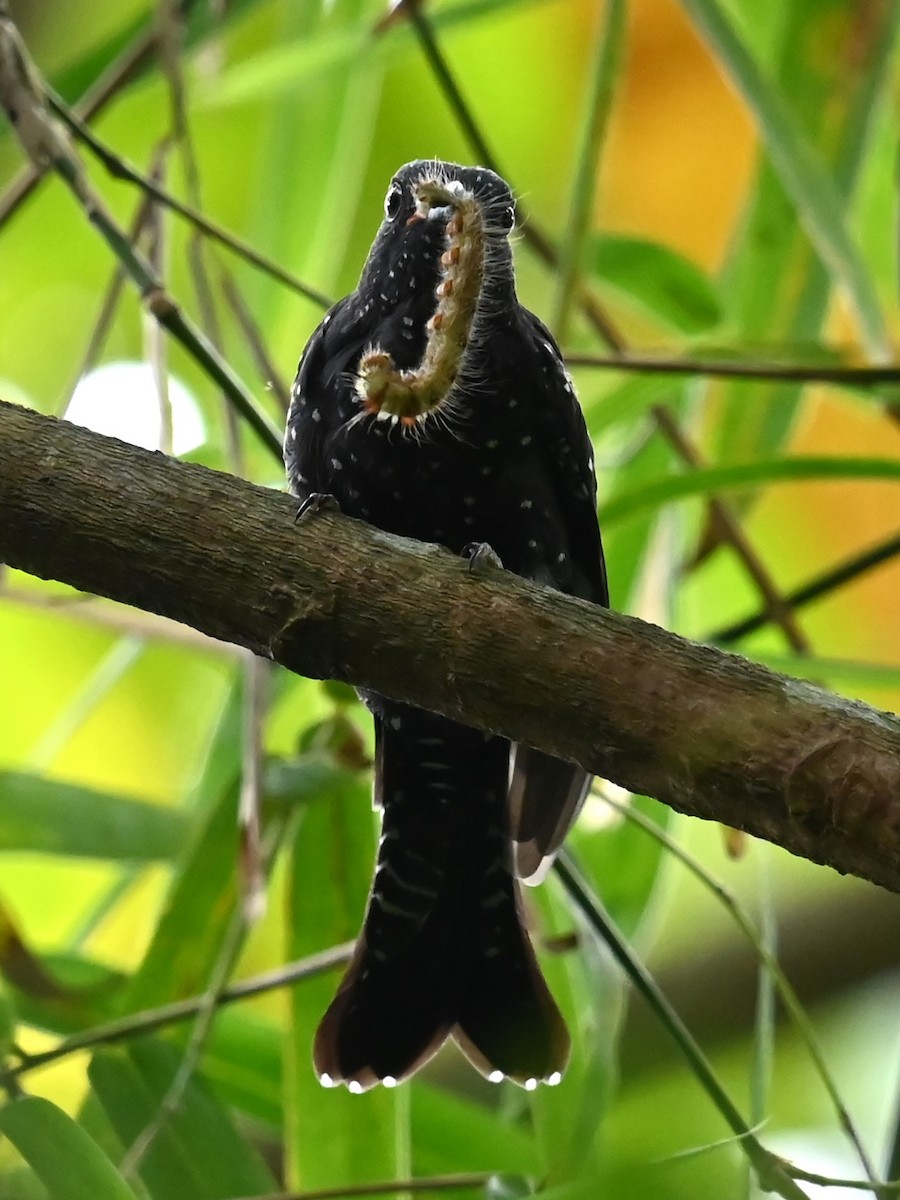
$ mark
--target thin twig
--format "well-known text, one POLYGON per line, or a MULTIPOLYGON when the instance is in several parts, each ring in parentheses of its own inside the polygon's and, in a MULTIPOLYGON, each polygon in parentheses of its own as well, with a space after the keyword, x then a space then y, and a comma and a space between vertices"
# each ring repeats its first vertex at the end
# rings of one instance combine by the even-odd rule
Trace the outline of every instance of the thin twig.
MULTIPOLYGON (((422 50, 440 86, 478 161, 506 178, 495 157, 482 134, 438 44, 430 24, 418 5, 404 4, 403 10, 410 20, 419 39, 422 50)), ((588 319, 609 347, 616 352, 624 347, 624 340, 600 304, 584 287, 580 285, 576 292, 579 303, 588 319)), ((559 266, 559 254, 552 241, 525 209, 521 202, 517 200, 517 212, 525 241, 544 262, 553 267, 559 266)))
MULTIPOLYGON (((203 1010, 208 998, 206 993, 134 1014, 90 1029, 64 1039, 53 1048, 34 1054, 21 1053, 18 1061, 4 1066, 0 1071, 0 1086, 7 1087, 10 1082, 28 1073, 76 1053, 102 1045, 111 1045, 192 1019, 203 1010)), ((239 982, 223 989, 217 998, 217 1007, 252 997, 314 977, 345 964, 353 953, 354 943, 348 942, 266 973, 239 982)))
MULTIPOLYGON (((86 92, 72 110, 81 120, 88 121, 101 112, 109 102, 133 77, 155 50, 155 34, 151 27, 135 39, 109 66, 86 92)), ((0 199, 0 228, 14 215, 40 182, 46 173, 46 167, 31 162, 13 180, 0 199)))
POLYGON ((705 1091, 734 1134, 752 1165, 764 1190, 776 1192, 787 1200, 808 1200, 786 1171, 787 1164, 762 1146, 728 1095, 708 1059, 643 964, 632 952, 619 932, 612 924, 588 886, 575 869, 570 855, 564 851, 556 861, 555 870, 571 900, 594 932, 617 960, 631 983, 650 1006, 657 1018, 673 1039, 705 1091))
MULTIPOLYGON (((713 525, 738 554, 765 603, 767 618, 781 627, 792 649, 798 653, 809 653, 809 643, 793 616, 790 608, 784 605, 781 595, 766 567, 757 554, 730 507, 715 495, 708 499, 708 510, 713 525)), ((684 461, 693 468, 703 468, 703 459, 683 433, 677 421, 665 406, 653 406, 652 414, 659 428, 684 461)))
POLYGON ((595 792, 610 806, 657 841, 718 899, 751 945, 759 961, 772 979, 834 1107, 839 1123, 856 1151, 864 1170, 874 1185, 875 1179, 874 1167, 828 1068, 821 1046, 801 1002, 775 955, 758 932, 753 921, 736 896, 717 879, 662 828, 630 804, 619 801, 602 786, 595 785, 595 792))
POLYGON ((832 383, 850 388, 867 388, 900 383, 900 366, 867 366, 861 367, 738 361, 672 358, 644 355, 630 351, 619 355, 600 355, 570 352, 564 356, 569 367, 584 367, 645 374, 660 374, 676 376, 710 376, 765 381, 781 381, 819 383, 832 383))
MULTIPOLYGON (((882 543, 831 568, 781 597, 780 602, 785 608, 796 609, 820 599, 878 566, 900 555, 900 534, 894 534, 882 543)), ((769 610, 762 610, 749 617, 713 632, 703 639, 707 642, 724 646, 734 644, 767 624, 772 619, 769 610)))
POLYGON ((281 460, 281 433, 230 367, 178 306, 144 257, 134 250, 126 234, 111 217, 90 185, 64 129, 50 116, 45 99, 46 89, 31 60, 15 25, 9 18, 0 16, 0 99, 28 157, 38 165, 50 164, 68 186, 90 222, 98 231, 138 288, 148 309, 169 331, 222 390, 276 459, 281 460))
POLYGON ((268 351, 261 331, 235 283, 234 279, 225 271, 221 269, 219 281, 225 300, 230 308, 253 358, 260 376, 286 416, 290 403, 290 390, 268 351))
POLYGON ((190 205, 179 200, 153 180, 128 163, 106 146, 60 97, 49 91, 49 101, 55 111, 73 133, 101 163, 111 176, 121 181, 135 185, 209 237, 282 284, 321 308, 328 308, 332 301, 321 292, 306 284, 223 227, 212 221, 190 205))
MULTIPOLYGON (((122 265, 116 262, 108 285, 103 296, 97 318, 93 326, 86 348, 70 385, 66 388, 59 411, 65 411, 80 380, 90 372, 97 363, 107 338, 121 298, 126 279, 122 265)), ((128 231, 128 237, 133 244, 138 243, 150 218, 155 203, 152 197, 142 196, 138 204, 133 221, 128 231)), ((165 139, 154 149, 149 175, 155 178, 161 173, 169 144, 165 139)))
POLYGON ((454 1174, 346 1186, 338 1188, 319 1189, 314 1191, 269 1193, 261 1196, 238 1198, 234 1200, 342 1200, 346 1198, 374 1195, 389 1195, 402 1192, 415 1193, 476 1188, 485 1188, 498 1173, 486 1173, 454 1174))
POLYGON ((622 56, 627 11, 625 0, 611 0, 606 4, 598 33, 591 79, 591 87, 567 222, 560 246, 557 287, 550 326, 559 341, 566 335, 572 302, 580 280, 580 265, 584 242, 590 227, 597 178, 610 118, 615 84, 622 56))

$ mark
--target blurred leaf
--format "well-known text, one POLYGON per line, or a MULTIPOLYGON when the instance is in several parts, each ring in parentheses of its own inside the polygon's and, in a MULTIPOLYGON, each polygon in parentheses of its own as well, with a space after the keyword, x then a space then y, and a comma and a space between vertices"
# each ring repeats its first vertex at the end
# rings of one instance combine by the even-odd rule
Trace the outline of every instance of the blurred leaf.
POLYGON ((126 1010, 134 1011, 203 992, 212 966, 216 961, 233 913, 236 898, 237 826, 237 786, 233 785, 221 793, 216 802, 198 823, 185 852, 175 871, 165 905, 150 945, 128 988, 126 1010))
POLYGON ((96 1144, 68 1115, 45 1099, 38 1097, 26 1097, 12 1102, 0 1110, 0 1131, 8 1137, 48 1189, 52 1200, 135 1200, 135 1195, 96 1144))
POLYGON ((842 480, 863 479, 900 480, 900 461, 872 458, 813 456, 809 455, 701 468, 665 477, 612 497, 602 506, 605 522, 612 523, 677 499, 778 482, 798 482, 827 479, 842 480))
MULTIPOLYGON (((176 1111, 169 1116, 139 1167, 141 1178, 155 1200, 221 1200, 236 1195, 254 1195, 274 1190, 274 1180, 255 1151, 244 1142, 225 1111, 202 1081, 194 1076, 188 1084, 176 1111)), ((140 1039, 129 1046, 127 1051, 103 1050, 94 1055, 89 1072, 91 1083, 123 1145, 130 1145, 155 1117, 178 1070, 182 1058, 175 1047, 156 1039, 140 1039)))
POLYGON ((17 1024, 17 1015, 13 1002, 4 989, 0 988, 0 1064, 4 1060, 12 1047, 15 1037, 15 1032, 17 1024))
POLYGON ((440 1174, 464 1164, 466 1171, 490 1171, 513 1175, 537 1175, 540 1170, 540 1156, 535 1140, 521 1122, 503 1118, 496 1108, 449 1092, 430 1084, 425 1079, 414 1082, 411 1091, 411 1114, 414 1154, 413 1168, 416 1175, 440 1174), (464 1158, 459 1156, 459 1147, 464 1147, 464 1158))
POLYGON ((621 235, 606 234, 594 236, 586 248, 586 263, 603 283, 627 296, 673 329, 689 334, 698 334, 718 324, 722 317, 722 309, 714 282, 697 265, 667 246, 640 238, 621 235))
POLYGON ((530 1181, 521 1175, 503 1174, 497 1174, 490 1178, 485 1189, 486 1200, 521 1200, 534 1194, 534 1189, 530 1181))
POLYGON ((174 871, 165 903, 150 945, 129 985, 125 1010, 134 1011, 203 992, 212 966, 216 962, 234 910, 236 891, 238 781, 241 772, 242 706, 240 682, 236 674, 209 745, 206 761, 195 791, 202 808, 174 871))
MULTIPOLYGON (((885 97, 885 84, 900 8, 896 2, 859 4, 853 0, 824 4, 817 0, 797 0, 783 7, 783 28, 773 57, 779 85, 791 109, 833 171, 836 186, 845 200, 852 196, 863 164, 872 115, 885 97)), ((806 359, 807 350, 798 351, 796 345, 819 337, 828 310, 830 279, 796 222, 794 209, 770 163, 761 161, 742 228, 733 240, 723 280, 723 292, 745 341, 776 340, 797 358, 806 359)), ((717 444, 737 456, 771 453, 779 449, 794 421, 803 388, 790 384, 766 385, 735 383, 724 385, 722 415, 716 435, 717 444)))
MULTIPOLYGON (((250 62, 229 68, 208 89, 204 102, 218 106, 270 99, 284 91, 294 92, 299 86, 320 74, 332 71, 337 79, 349 69, 376 60, 383 63, 409 53, 412 35, 406 23, 397 25, 387 36, 373 37, 373 25, 367 12, 362 21, 335 28, 323 23, 315 34, 305 31, 273 49, 256 54, 250 62)), ((432 16, 436 28, 446 28, 474 21, 510 7, 518 9, 549 2, 549 0, 461 0, 456 4, 438 9, 432 16)))
MULTIPOLYGON (((646 567, 652 544, 651 540, 659 515, 648 508, 617 516, 614 509, 610 516, 610 506, 617 503, 617 493, 628 495, 640 488, 644 479, 657 477, 675 468, 674 452, 660 436, 650 436, 651 426, 648 418, 645 425, 647 435, 643 444, 625 463, 613 470, 598 464, 598 475, 605 492, 608 487, 614 495, 605 494, 598 505, 607 561, 616 565, 610 573, 611 606, 620 611, 630 611, 636 590, 646 567)), ((670 384, 667 395, 674 398, 676 404, 685 393, 684 386, 670 384)))
POLYGON ((204 1054, 203 1067, 205 1079, 227 1103, 260 1124, 280 1133, 284 1119, 283 1098, 283 1059, 284 1036, 282 1027, 257 1020, 245 1011, 231 1006, 219 1011, 204 1054))
POLYGON ((797 124, 781 93, 765 76, 717 0, 682 0, 682 4, 714 50, 751 108, 773 164, 823 262, 845 290, 856 312, 864 342, 872 355, 879 359, 890 355, 889 342, 880 305, 873 283, 847 228, 842 197, 816 151, 797 124))
MULTIPOLYGON (((124 1050, 100 1050, 93 1056, 88 1073, 92 1087, 124 1148, 130 1146, 153 1120, 159 1109, 160 1095, 155 1095, 124 1050)), ((143 1157, 138 1168, 139 1177, 153 1200, 207 1200, 210 1194, 200 1170, 193 1160, 192 1150, 176 1132, 174 1121, 169 1119, 143 1157)))
POLYGON ((29 1168, 13 1169, 0 1175, 0 1200, 48 1200, 48 1193, 46 1189, 34 1173, 29 1168))
MULTIPOLYGON (((619 423, 635 422, 651 408, 670 399, 674 390, 683 387, 683 381, 657 374, 642 375, 634 373, 585 407, 588 426, 592 439, 603 448, 597 462, 598 473, 602 479, 605 473, 605 457, 609 428, 619 423)), ((588 389, 586 384, 580 390, 584 396, 588 389)))
POLYGON ((0 775, 0 849, 108 859, 141 861, 172 858, 183 843, 188 827, 187 818, 179 811, 110 795, 88 788, 60 782, 43 776, 3 771, 0 775))
MULTIPOLYGON (((80 97, 114 61, 140 37, 153 31, 153 20, 143 16, 137 19, 129 19, 122 29, 99 45, 95 46, 59 73, 55 81, 56 88, 64 97, 74 100, 80 97)), ((190 46, 201 43, 212 34, 217 34, 245 12, 260 4, 262 0, 231 0, 219 10, 213 12, 204 0, 180 0, 181 13, 185 23, 185 41, 190 46)))
POLYGON ((78 1033, 96 1024, 103 1023, 119 1013, 119 1001, 128 976, 107 966, 76 955, 52 953, 41 956, 40 962, 57 990, 40 994, 16 990, 15 996, 22 1023, 60 1035, 78 1033))
POLYGON ((0 906, 0 973, 5 981, 24 994, 39 997, 58 997, 64 989, 47 971, 40 960, 25 943, 13 919, 4 907, 0 906))

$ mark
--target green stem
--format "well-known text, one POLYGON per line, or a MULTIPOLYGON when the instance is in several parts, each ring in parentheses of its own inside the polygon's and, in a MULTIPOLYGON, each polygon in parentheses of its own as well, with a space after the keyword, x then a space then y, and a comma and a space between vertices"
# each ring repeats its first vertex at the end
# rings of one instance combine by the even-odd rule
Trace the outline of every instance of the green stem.
POLYGON ((94 155, 113 178, 133 184, 213 240, 218 242, 255 267, 323 309, 330 307, 332 302, 327 296, 306 284, 260 253, 226 229, 205 217, 194 207, 177 199, 152 179, 129 164, 101 142, 86 123, 80 119, 60 97, 50 91, 49 98, 51 105, 70 130, 94 155))
POLYGON ((615 86, 622 57, 628 0, 608 0, 597 41, 586 118, 579 151, 578 162, 567 223, 560 246, 557 285, 551 325, 558 341, 564 337, 577 288, 582 247, 591 222, 597 177, 607 133, 615 86))
POLYGON ((572 857, 564 851, 556 861, 555 869, 570 897, 594 932, 608 948, 634 987, 643 997, 676 1044, 704 1089, 740 1143, 757 1174, 761 1188, 775 1192, 786 1200, 809 1200, 787 1173, 783 1162, 764 1148, 729 1097, 709 1061, 644 965, 633 954, 573 865, 572 857))
MULTIPOLYGON (((103 1045, 110 1045, 192 1019, 208 1005, 209 996, 203 994, 127 1016, 68 1037, 49 1050, 34 1054, 22 1054, 19 1061, 0 1068, 0 1085, 8 1089, 20 1076, 81 1051, 103 1045)), ((217 1007, 254 996, 316 976, 346 963, 353 951, 353 943, 345 943, 270 972, 241 981, 226 988, 217 997, 217 1007)))

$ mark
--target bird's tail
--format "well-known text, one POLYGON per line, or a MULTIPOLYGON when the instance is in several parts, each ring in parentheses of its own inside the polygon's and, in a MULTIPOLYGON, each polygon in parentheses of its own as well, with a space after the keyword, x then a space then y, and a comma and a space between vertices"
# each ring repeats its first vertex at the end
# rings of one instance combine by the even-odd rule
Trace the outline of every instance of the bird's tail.
POLYGON ((382 835, 376 873, 365 921, 353 959, 316 1035, 314 1061, 323 1084, 345 1083, 354 1091, 401 1081, 428 1060, 451 1034, 477 1068, 491 1079, 509 1078, 529 1088, 541 1081, 557 1083, 567 1060, 569 1040, 565 1025, 543 978, 523 923, 518 884, 510 874, 506 797, 510 746, 506 741, 408 707, 379 700, 376 709, 376 801, 383 809, 382 835))

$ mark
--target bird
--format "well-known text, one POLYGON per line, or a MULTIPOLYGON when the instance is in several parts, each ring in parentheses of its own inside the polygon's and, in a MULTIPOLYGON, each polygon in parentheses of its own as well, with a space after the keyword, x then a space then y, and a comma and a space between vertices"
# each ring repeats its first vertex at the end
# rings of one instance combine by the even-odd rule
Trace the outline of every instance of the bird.
MULTIPOLYGON (((288 482, 304 514, 327 503, 382 530, 444 547, 476 567, 487 558, 537 584, 608 606, 607 578, 598 519, 593 449, 574 388, 551 332, 517 298, 511 240, 516 204, 508 184, 491 169, 422 158, 399 168, 388 186, 382 219, 354 291, 329 309, 305 346, 293 386, 283 446, 288 482)), ((525 923, 521 886, 541 881, 586 796, 591 777, 578 765, 371 691, 359 692, 374 719, 374 805, 382 814, 375 876, 356 950, 314 1037, 313 1061, 321 1083, 361 1093, 378 1084, 391 1087, 414 1075, 451 1037, 487 1080, 510 1080, 529 1090, 560 1081, 571 1051, 568 1030, 541 972, 525 923)))

